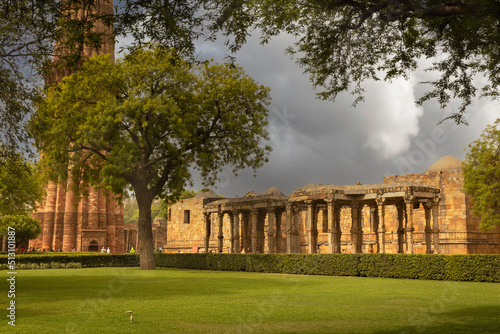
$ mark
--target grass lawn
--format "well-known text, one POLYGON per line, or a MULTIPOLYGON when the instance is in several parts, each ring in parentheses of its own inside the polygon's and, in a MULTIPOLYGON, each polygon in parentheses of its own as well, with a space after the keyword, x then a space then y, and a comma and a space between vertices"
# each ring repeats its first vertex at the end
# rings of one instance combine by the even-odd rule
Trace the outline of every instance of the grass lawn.
MULTIPOLYGON (((142 271, 137 268, 93 268, 87 269, 29 270, 19 271, 16 278, 16 328, 8 326, 5 307, 0 326, 0 333, 216 333, 496 333, 500 330, 500 284, 438 281, 405 280, 374 278, 303 276, 238 272, 227 272, 163 269, 152 271, 142 271), (125 311, 133 310, 135 318, 132 325, 125 311)), ((8 289, 6 280, 2 278, 1 289, 3 305, 7 305, 6 297, 8 289)), ((6 271, 2 271, 2 277, 7 277, 6 271)))

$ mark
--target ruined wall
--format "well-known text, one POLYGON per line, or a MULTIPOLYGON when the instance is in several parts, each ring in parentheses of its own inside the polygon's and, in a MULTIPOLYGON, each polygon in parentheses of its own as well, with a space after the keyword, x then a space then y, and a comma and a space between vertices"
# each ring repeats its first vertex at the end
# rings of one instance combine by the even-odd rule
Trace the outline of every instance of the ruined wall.
MULTIPOLYGON (((204 206, 210 202, 218 199, 198 198, 192 198, 180 200, 169 208, 167 240, 164 246, 165 252, 191 252, 193 245, 204 251, 205 237, 205 223, 203 211, 204 206)), ((211 235, 209 244, 209 248, 215 252, 217 248, 218 234, 218 217, 212 214, 211 221, 211 235)), ((223 232, 227 238, 230 234, 228 217, 224 217, 223 232)), ((225 240, 224 248, 230 248, 229 241, 225 240)))
MULTIPOLYGON (((384 183, 401 182, 418 182, 430 185, 430 186, 439 187, 441 191, 440 196, 441 200, 439 208, 440 244, 440 253, 449 254, 500 254, 500 228, 486 234, 479 230, 480 218, 473 215, 471 210, 472 204, 470 197, 463 192, 463 175, 460 168, 456 169, 434 172, 428 172, 417 174, 399 175, 384 177, 384 183)), ((415 212, 414 219, 425 222, 424 211, 421 205, 415 212)), ((418 251, 420 247, 415 247, 415 253, 425 253, 425 246, 420 249, 423 251, 418 251)), ((421 237, 424 233, 415 233, 416 237, 421 237)), ((417 244, 421 238, 417 238, 416 240, 417 244)))

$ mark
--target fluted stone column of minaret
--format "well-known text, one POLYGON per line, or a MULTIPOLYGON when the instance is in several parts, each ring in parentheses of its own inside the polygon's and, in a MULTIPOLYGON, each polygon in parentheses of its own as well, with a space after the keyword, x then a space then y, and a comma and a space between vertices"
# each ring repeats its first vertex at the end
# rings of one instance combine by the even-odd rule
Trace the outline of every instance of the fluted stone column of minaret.
MULTIPOLYGON (((83 197, 77 202, 76 197, 72 190, 70 181, 66 182, 49 182, 46 191, 46 196, 43 202, 39 204, 37 211, 33 213, 33 218, 40 221, 42 229, 42 234, 30 243, 31 246, 49 251, 50 249, 66 251, 76 250, 81 251, 88 249, 88 244, 82 244, 82 231, 98 231, 105 234, 104 244, 98 244, 99 248, 108 247, 112 253, 120 253, 124 252, 123 209, 115 196, 105 196, 104 192, 92 188, 88 188, 88 198, 83 197)), ((114 45, 112 28, 107 26, 102 22, 95 22, 94 31, 104 33, 102 45, 98 50, 86 45, 83 48, 82 56, 86 58, 96 54, 110 54, 111 61, 114 61, 114 45)), ((113 15, 113 0, 101 0, 96 2, 95 6, 92 10, 96 13, 108 15, 113 15)), ((60 69, 54 67, 47 79, 47 85, 55 84, 65 76, 70 74, 70 69, 60 69)), ((73 17, 83 18, 88 12, 76 8, 73 17)), ((55 51, 61 55, 65 53, 65 48, 60 44, 56 44, 55 51)), ((52 62, 57 63, 57 55, 52 62)), ((43 151, 39 155, 43 159, 43 151)))

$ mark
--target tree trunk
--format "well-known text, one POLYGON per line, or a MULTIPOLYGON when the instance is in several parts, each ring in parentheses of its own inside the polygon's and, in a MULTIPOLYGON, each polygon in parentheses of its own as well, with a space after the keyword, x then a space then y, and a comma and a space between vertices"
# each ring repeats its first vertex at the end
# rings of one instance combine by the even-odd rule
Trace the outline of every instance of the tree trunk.
POLYGON ((154 270, 155 268, 153 246, 153 240, 151 216, 151 209, 152 199, 148 199, 149 195, 136 191, 136 196, 139 210, 138 231, 138 249, 140 257, 140 268, 144 270, 154 270))

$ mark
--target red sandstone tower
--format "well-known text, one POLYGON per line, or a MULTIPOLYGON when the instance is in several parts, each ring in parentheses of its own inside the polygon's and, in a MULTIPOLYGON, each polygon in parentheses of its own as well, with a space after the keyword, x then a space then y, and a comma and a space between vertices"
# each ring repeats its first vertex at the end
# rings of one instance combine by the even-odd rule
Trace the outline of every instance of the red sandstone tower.
MULTIPOLYGON (((88 188, 88 196, 84 197, 76 204, 75 195, 70 189, 70 182, 49 182, 46 191, 46 197, 39 207, 37 211, 33 213, 33 218, 39 220, 43 231, 38 238, 30 242, 30 246, 48 251, 60 249, 69 253, 73 248, 77 251, 97 251, 109 247, 111 253, 124 253, 124 231, 123 208, 113 196, 106 197, 102 190, 88 188)), ((82 51, 82 58, 88 58, 95 54, 110 54, 114 62, 114 43, 112 35, 112 29, 101 22, 96 22, 94 31, 104 33, 102 45, 98 50, 85 45, 82 51)), ((113 0, 97 0, 95 6, 90 10, 94 13, 113 15, 113 0)), ((69 70, 53 69, 46 84, 55 84, 71 72, 69 70)), ((76 10, 74 16, 82 19, 89 14, 87 10, 76 10)))

